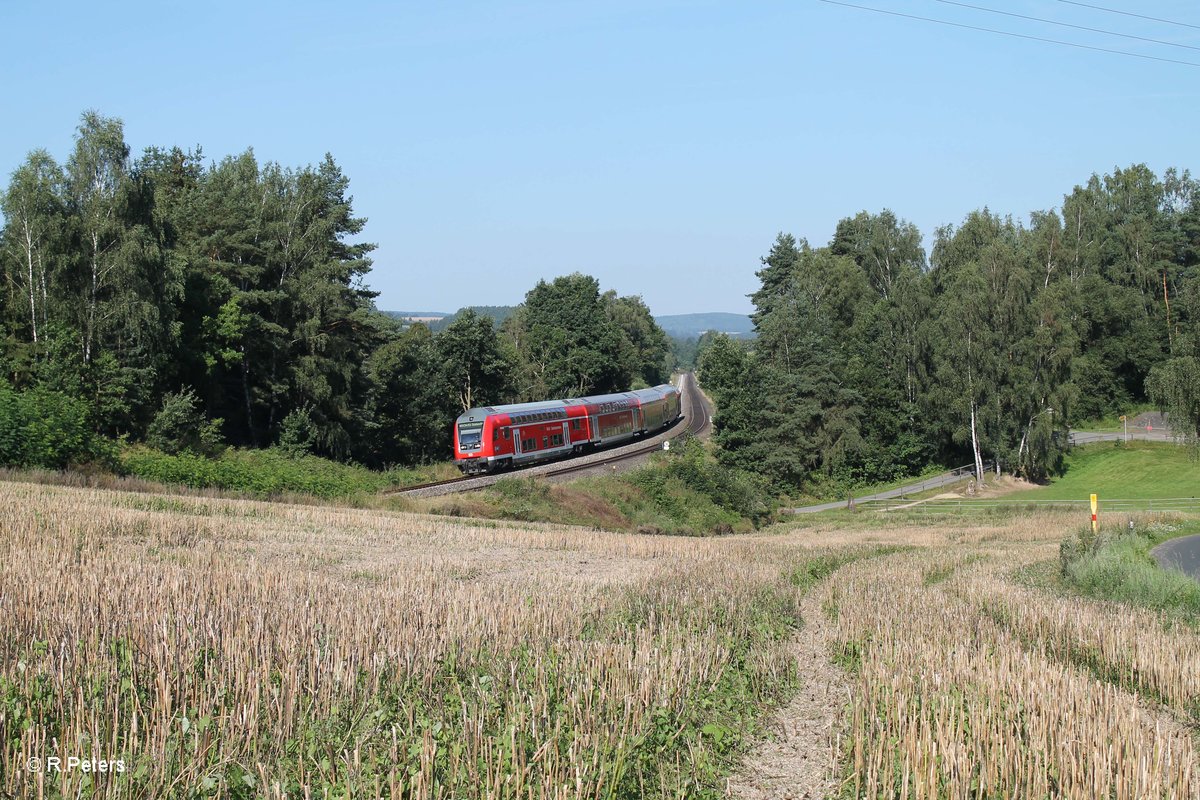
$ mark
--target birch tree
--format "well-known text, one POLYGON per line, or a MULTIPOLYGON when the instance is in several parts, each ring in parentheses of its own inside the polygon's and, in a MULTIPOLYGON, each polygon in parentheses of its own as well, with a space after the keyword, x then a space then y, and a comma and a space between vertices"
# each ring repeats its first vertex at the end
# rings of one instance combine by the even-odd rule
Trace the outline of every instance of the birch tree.
POLYGON ((18 300, 14 305, 13 316, 23 322, 22 327, 33 344, 37 344, 50 322, 50 303, 52 276, 62 259, 65 212, 61 197, 64 179, 62 170, 45 150, 35 150, 27 157, 26 162, 13 173, 0 205, 6 220, 4 243, 4 270, 18 300))
POLYGON ((77 130, 74 152, 66 168, 72 213, 82 247, 78 257, 82 263, 76 275, 77 287, 81 296, 77 314, 82 359, 85 364, 92 363, 105 314, 103 308, 107 294, 114 284, 120 263, 119 256, 123 241, 123 227, 118 215, 117 194, 127 176, 129 149, 124 140, 122 121, 103 117, 91 110, 85 113, 77 130))

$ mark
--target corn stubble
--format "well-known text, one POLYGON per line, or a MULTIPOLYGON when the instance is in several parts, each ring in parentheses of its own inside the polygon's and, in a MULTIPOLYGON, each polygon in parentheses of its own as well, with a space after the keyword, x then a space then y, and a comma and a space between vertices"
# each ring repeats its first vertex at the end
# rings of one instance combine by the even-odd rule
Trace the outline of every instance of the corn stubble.
POLYGON ((828 608, 837 608, 837 655, 854 670, 853 691, 841 744, 845 766, 843 792, 845 796, 922 798, 959 797, 1168 798, 1200 796, 1191 713, 1200 694, 1200 643, 1194 633, 1171 625, 1157 614, 1108 603, 1085 601, 1016 585, 1010 574, 1021 561, 1052 557, 1053 549, 1004 545, 980 550, 967 560, 938 549, 892 557, 885 563, 849 566, 823 588, 828 608))
POLYGON ((0 483, 0 796, 278 796, 590 798, 709 792, 727 755, 721 725, 687 739, 684 729, 713 690, 724 687, 741 702, 765 702, 791 679, 784 629, 761 633, 763 597, 787 601, 793 588, 780 573, 780 549, 607 534, 550 528, 476 527, 416 516, 218 500, 172 499, 0 483), (27 759, 54 756, 125 760, 126 772, 115 776, 30 773, 27 759))
POLYGON ((1154 614, 1027 587, 1011 577, 1016 566, 1055 559, 1057 540, 1077 522, 1063 514, 921 525, 891 515, 749 537, 694 539, 606 534, 549 526, 454 521, 410 515, 197 498, 173 498, 0 482, 0 796, 554 798, 717 797, 747 733, 798 676, 788 643, 801 594, 832 618, 833 657, 847 668, 847 707, 822 709, 836 725, 830 746, 843 797, 931 798, 1022 797, 1200 797, 1192 735, 1200 685, 1200 637, 1154 614), (128 771, 118 776, 31 773, 26 760, 54 755, 125 759, 128 771))

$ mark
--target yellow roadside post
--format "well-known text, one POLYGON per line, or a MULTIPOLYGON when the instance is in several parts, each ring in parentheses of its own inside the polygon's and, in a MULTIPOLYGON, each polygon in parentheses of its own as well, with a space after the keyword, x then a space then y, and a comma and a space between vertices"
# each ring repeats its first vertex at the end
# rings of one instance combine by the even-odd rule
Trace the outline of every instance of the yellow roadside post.
POLYGON ((1093 493, 1090 495, 1091 515, 1091 523, 1093 535, 1098 533, 1098 516, 1097 512, 1098 508, 1098 499, 1097 494, 1093 493))

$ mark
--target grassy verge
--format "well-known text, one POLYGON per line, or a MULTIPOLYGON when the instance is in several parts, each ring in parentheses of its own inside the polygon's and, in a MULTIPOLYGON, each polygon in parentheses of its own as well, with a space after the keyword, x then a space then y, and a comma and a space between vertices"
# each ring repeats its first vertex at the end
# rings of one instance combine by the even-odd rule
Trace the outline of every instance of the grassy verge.
POLYGON ((275 450, 227 450, 215 459, 191 453, 171 455, 142 446, 128 447, 119 457, 116 473, 102 467, 78 467, 71 470, 0 470, 0 479, 127 491, 273 500, 295 503, 384 508, 455 516, 571 524, 609 530, 690 535, 710 535, 749 531, 773 519, 774 505, 769 491, 750 476, 720 466, 700 442, 691 439, 667 454, 654 455, 649 466, 622 475, 593 477, 555 486, 532 477, 508 476, 486 490, 425 500, 380 495, 380 491, 459 476, 452 463, 382 472, 312 456, 291 456, 275 450))
POLYGON ((1084 596, 1121 602, 1200 621, 1200 584, 1180 571, 1161 568, 1149 551, 1169 539, 1200 533, 1200 521, 1156 519, 1135 526, 1133 532, 1116 528, 1104 530, 1096 537, 1087 528, 1065 540, 1060 547, 1060 575, 1064 586, 1084 596))
POLYGON ((889 481, 873 482, 855 482, 850 484, 835 481, 807 486, 804 494, 788 498, 788 502, 796 506, 811 505, 845 499, 849 496, 864 496, 921 482, 922 480, 940 475, 949 470, 941 465, 929 465, 917 474, 897 478, 889 481))
POLYGON ((120 469, 126 475, 163 485, 180 485, 198 489, 218 489, 260 498, 296 494, 328 499, 374 494, 384 489, 435 480, 453 470, 452 466, 444 465, 381 472, 354 465, 343 464, 314 456, 291 456, 275 450, 252 450, 230 449, 214 459, 190 453, 172 455, 140 446, 127 449, 120 457, 120 469))
POLYGON ((113 465, 94 463, 76 464, 67 469, 23 468, 0 467, 0 480, 131 492, 242 499, 260 499, 311 505, 400 508, 406 506, 396 499, 380 497, 379 491, 458 476, 458 471, 449 463, 382 472, 312 456, 293 457, 273 450, 228 450, 215 459, 189 453, 170 455, 138 445, 113 456, 113 465))
POLYGON ((774 518, 769 492, 752 478, 719 465, 699 441, 689 440, 666 454, 654 455, 649 465, 620 475, 586 478, 555 486, 532 477, 507 477, 485 490, 429 501, 424 509, 438 514, 584 525, 603 529, 689 535, 709 535, 748 531, 774 518))

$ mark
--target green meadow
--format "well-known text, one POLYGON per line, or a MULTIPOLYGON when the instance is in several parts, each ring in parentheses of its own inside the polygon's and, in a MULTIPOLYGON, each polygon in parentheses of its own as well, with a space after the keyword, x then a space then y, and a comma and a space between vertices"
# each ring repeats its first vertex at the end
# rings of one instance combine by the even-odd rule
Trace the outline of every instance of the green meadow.
POLYGON ((1146 442, 1104 442, 1076 447, 1066 460, 1066 471, 1046 486, 1014 495, 1012 499, 1029 500, 1087 500, 1090 493, 1097 493, 1102 500, 1129 499, 1191 498, 1200 496, 1200 455, 1194 448, 1168 443, 1146 442))

